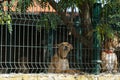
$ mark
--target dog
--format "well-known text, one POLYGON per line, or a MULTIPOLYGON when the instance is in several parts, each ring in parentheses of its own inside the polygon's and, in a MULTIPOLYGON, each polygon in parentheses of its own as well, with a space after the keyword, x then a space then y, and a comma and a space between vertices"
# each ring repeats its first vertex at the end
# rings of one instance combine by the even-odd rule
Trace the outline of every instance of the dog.
POLYGON ((74 74, 80 72, 77 70, 71 70, 69 67, 69 63, 67 57, 68 53, 73 49, 73 47, 70 43, 66 42, 63 42, 57 45, 58 49, 58 50, 52 58, 51 61, 48 71, 50 73, 67 73, 74 74))
POLYGON ((116 73, 118 69, 118 62, 116 53, 114 52, 115 48, 119 46, 118 41, 118 37, 116 36, 113 37, 115 38, 107 40, 105 43, 105 48, 102 52, 101 55, 102 65, 101 63, 102 68, 102 72, 106 71, 110 73, 116 73))

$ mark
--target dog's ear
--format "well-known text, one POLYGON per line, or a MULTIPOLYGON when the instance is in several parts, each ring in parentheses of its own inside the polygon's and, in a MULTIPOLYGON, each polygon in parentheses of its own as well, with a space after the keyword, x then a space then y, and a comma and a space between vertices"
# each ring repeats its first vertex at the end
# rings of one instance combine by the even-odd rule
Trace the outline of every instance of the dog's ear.
POLYGON ((59 47, 66 44, 70 44, 67 42, 63 42, 55 45, 57 46, 55 47, 59 47))
POLYGON ((71 50, 73 49, 73 47, 70 43, 69 45, 71 50))
POLYGON ((61 44, 56 44, 55 47, 59 47, 63 44, 59 43, 61 44))

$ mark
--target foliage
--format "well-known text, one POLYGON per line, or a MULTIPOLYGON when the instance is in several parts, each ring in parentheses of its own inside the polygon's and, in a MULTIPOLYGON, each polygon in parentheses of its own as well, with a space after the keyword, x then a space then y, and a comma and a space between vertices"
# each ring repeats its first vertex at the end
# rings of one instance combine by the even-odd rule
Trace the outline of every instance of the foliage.
POLYGON ((120 27, 120 7, 119 9, 120 5, 120 1, 119 3, 115 2, 110 3, 112 4, 108 4, 109 8, 108 6, 108 23, 116 26, 116 27, 120 27))
MULTIPOLYGON (((59 0, 54 6, 59 10, 57 11, 64 12, 65 12, 67 8, 73 7, 72 8, 78 7, 76 8, 78 8, 80 13, 82 13, 82 9, 85 9, 86 7, 87 6, 83 6, 87 3, 89 4, 89 7, 91 11, 89 12, 92 12, 93 6, 97 1, 101 1, 103 5, 101 15, 100 21, 97 25, 94 31, 97 33, 97 37, 100 42, 101 42, 106 38, 104 37, 110 38, 114 33, 113 26, 118 27, 119 29, 120 25, 120 7, 119 9, 120 5, 120 0, 113 0, 115 1, 111 0, 59 0)), ((37 24, 37 29, 41 28, 42 27, 46 27, 48 31, 51 28, 55 29, 55 28, 60 20, 60 16, 59 18, 58 15, 54 14, 45 14, 43 15, 42 15, 37 24)), ((29 6, 33 6, 34 5, 33 0, 22 0, 18 0, 17 4, 17 8, 16 9, 21 12, 25 12, 28 8, 29 6)), ((46 7, 50 8, 48 4, 46 3, 49 3, 55 0, 35 0, 34 1, 38 2, 36 3, 43 8, 47 8, 46 7)), ((16 0, 12 0, 13 4, 16 0)), ((92 14, 94 13, 90 13, 92 14)))
POLYGON ((39 5, 41 8, 46 8, 46 7, 50 9, 50 6, 46 3, 49 1, 45 0, 35 0, 39 5))
MULTIPOLYGON (((33 4, 33 0, 18 0, 17 3, 16 11, 21 12, 26 12, 26 10, 27 10, 29 6, 33 6, 34 2, 33 4)), ((10 4, 11 6, 12 8, 12 6, 16 1, 17 0, 12 0, 12 3, 10 4)))
POLYGON ((53 29, 55 29, 60 22, 61 24, 61 19, 60 18, 57 14, 51 13, 45 13, 47 14, 42 14, 38 22, 37 23, 37 27, 38 31, 41 27, 44 27, 48 30, 52 28, 53 29))
POLYGON ((114 36, 114 31, 110 26, 109 28, 109 24, 104 24, 106 23, 102 24, 101 23, 97 25, 95 30, 97 34, 97 38, 99 41, 101 45, 101 41, 102 42, 107 38, 113 38, 114 36))
POLYGON ((113 2, 108 2, 107 5, 106 3, 102 9, 100 23, 98 23, 95 30, 97 33, 97 37, 100 42, 104 41, 106 37, 107 38, 111 38, 115 35, 113 34, 117 32, 115 31, 120 32, 120 7, 119 9, 120 5, 120 1, 111 1, 113 2))
POLYGON ((12 24, 11 26, 12 20, 10 14, 5 13, 1 11, 0 12, 0 24, 5 25, 3 24, 7 24, 9 33, 11 34, 12 32, 12 24))

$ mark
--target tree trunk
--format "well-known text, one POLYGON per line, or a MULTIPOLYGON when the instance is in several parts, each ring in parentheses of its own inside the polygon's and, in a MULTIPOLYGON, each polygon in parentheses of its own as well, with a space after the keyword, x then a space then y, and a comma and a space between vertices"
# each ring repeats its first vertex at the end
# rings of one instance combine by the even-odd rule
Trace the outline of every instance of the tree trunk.
POLYGON ((85 4, 84 2, 82 6, 81 4, 81 11, 80 16, 81 18, 82 28, 84 28, 84 32, 86 33, 90 31, 92 29, 91 20, 90 6, 89 6, 88 2, 85 2, 85 4))
MULTIPOLYGON (((81 6, 80 4, 81 13, 80 11, 81 24, 82 30, 83 28, 82 35, 91 43, 93 42, 93 39, 91 37, 93 36, 88 36, 88 33, 91 32, 92 28, 93 30, 92 25, 91 16, 92 18, 91 13, 91 9, 89 4, 87 0, 85 0, 81 6)), ((90 47, 93 45, 91 44, 91 45, 86 45, 90 47)))
MULTIPOLYGON (((84 35, 82 36, 79 33, 77 33, 76 29, 75 29, 75 27, 73 26, 73 23, 70 22, 70 20, 69 21, 67 17, 65 12, 58 11, 60 10, 60 8, 62 8, 62 7, 59 7, 59 9, 58 10, 57 3, 54 0, 48 0, 49 3, 56 11, 61 16, 61 18, 63 21, 67 25, 67 27, 70 27, 71 30, 71 32, 74 37, 80 39, 80 42, 82 42, 83 44, 87 46, 89 45, 91 45, 90 41, 89 40, 87 40, 87 38, 83 37, 84 35)), ((82 26, 87 28, 86 29, 89 29, 90 26, 91 25, 91 18, 90 18, 90 13, 89 13, 89 5, 86 4, 82 7, 86 9, 86 6, 87 6, 87 10, 83 10, 83 13, 82 13, 83 16, 82 19, 84 19, 84 21, 82 22, 82 26), (87 11, 88 10, 88 11, 87 11), (83 23, 84 22, 84 23, 83 23)))

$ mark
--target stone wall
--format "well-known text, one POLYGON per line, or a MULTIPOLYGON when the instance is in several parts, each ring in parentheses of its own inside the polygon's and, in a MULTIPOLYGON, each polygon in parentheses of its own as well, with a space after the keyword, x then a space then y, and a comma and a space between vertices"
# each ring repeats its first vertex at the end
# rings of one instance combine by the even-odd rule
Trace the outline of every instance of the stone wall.
POLYGON ((64 74, 45 74, 39 73, 41 74, 0 74, 0 80, 109 80, 107 79, 112 80, 120 80, 120 74, 112 75, 114 74, 107 74, 93 75, 80 75, 74 74, 76 75, 64 74))

